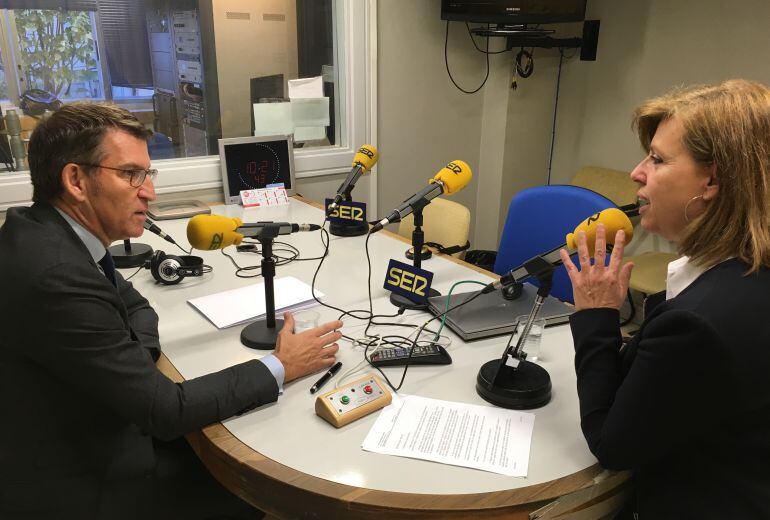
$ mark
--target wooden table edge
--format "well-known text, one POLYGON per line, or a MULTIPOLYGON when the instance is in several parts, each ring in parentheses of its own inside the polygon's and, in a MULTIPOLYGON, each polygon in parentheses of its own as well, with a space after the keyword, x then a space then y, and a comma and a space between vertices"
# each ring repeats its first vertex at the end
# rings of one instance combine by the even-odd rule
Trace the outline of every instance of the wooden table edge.
MULTIPOLYGON (((369 515, 379 512, 389 519, 398 513, 429 515, 434 517, 487 515, 527 513, 559 498, 592 486, 603 471, 598 463, 573 474, 540 484, 500 491, 462 494, 426 494, 395 492, 362 488, 334 482, 298 471, 265 456, 239 440, 221 423, 215 423, 186 436, 196 453, 213 475, 229 490, 260 509, 279 516, 287 514, 286 510, 272 511, 275 497, 285 496, 283 503, 291 507, 302 504, 303 510, 334 512, 336 518, 345 518, 345 512, 354 516, 365 513, 369 515)), ((185 380, 165 355, 161 355, 157 365, 165 375, 176 382, 185 380)), ((607 491, 621 487, 628 477, 621 473, 613 476, 618 482, 607 491)))

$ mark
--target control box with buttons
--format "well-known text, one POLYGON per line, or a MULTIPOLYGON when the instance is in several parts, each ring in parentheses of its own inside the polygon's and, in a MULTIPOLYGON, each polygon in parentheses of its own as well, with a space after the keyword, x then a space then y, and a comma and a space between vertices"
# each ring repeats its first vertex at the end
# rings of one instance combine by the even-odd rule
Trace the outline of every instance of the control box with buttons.
POLYGON ((392 397, 390 392, 381 382, 378 378, 370 374, 343 386, 316 397, 315 406, 316 414, 338 428, 350 423, 391 403, 392 397))

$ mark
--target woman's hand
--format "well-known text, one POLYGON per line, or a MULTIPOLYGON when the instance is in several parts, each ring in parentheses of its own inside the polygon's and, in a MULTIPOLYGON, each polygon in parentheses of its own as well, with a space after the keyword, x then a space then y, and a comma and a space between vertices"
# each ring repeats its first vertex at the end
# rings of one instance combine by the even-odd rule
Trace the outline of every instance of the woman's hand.
POLYGON ((621 230, 617 231, 609 265, 605 266, 606 246, 605 228, 603 224, 598 224, 596 231, 594 265, 591 264, 585 232, 580 232, 577 236, 580 271, 574 264, 565 249, 560 249, 560 255, 572 283, 575 306, 577 310, 592 308, 611 308, 620 309, 626 297, 630 276, 633 266, 632 261, 621 266, 625 241, 625 233, 621 230))

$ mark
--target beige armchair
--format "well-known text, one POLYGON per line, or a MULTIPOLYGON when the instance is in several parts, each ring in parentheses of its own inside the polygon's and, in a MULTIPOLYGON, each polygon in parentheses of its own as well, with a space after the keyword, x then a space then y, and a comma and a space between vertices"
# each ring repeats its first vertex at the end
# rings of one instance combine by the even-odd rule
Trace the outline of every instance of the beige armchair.
MULTIPOLYGON (((462 204, 442 198, 435 198, 423 210, 423 229, 425 236, 425 242, 434 242, 446 247, 458 245, 459 246, 465 245, 468 240, 470 225, 470 211, 462 204)), ((414 222, 413 215, 408 215, 399 223, 398 234, 406 238, 411 239, 414 228, 414 222)), ((465 258, 465 250, 452 255, 461 259, 465 258)))

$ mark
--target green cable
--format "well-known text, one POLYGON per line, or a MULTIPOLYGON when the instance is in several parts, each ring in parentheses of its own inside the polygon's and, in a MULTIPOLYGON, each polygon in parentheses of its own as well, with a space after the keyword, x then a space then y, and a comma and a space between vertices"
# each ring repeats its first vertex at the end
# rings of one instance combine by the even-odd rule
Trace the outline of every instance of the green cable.
POLYGON ((482 282, 471 280, 463 280, 453 284, 447 296, 444 314, 443 314, 440 326, 435 336, 433 341, 436 342, 439 338, 444 327, 447 318, 451 296, 454 290, 458 285, 471 283, 480 285, 486 287, 488 284, 482 282))

